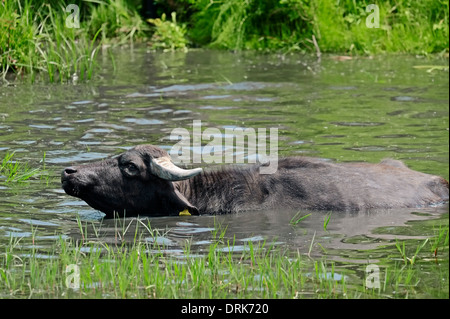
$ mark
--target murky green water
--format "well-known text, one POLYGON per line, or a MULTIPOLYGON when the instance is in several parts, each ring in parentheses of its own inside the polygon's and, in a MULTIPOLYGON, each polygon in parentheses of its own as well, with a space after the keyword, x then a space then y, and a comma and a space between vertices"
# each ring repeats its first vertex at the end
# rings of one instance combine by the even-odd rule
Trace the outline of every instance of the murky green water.
MULTIPOLYGON (((323 57, 321 61, 306 56, 205 51, 191 51, 187 53, 152 53, 142 49, 117 51, 114 68, 106 53, 101 63, 101 70, 96 79, 87 84, 43 85, 16 84, 0 88, 0 159, 7 152, 15 152, 15 158, 41 168, 44 152, 46 169, 52 173, 49 179, 36 179, 24 184, 7 183, 0 176, 0 247, 7 244, 11 238, 30 238, 33 232, 34 244, 43 249, 61 235, 69 237, 77 236, 76 215, 98 224, 102 215, 80 200, 67 196, 60 187, 59 174, 64 167, 112 156, 136 144, 149 143, 169 149, 175 142, 168 139, 173 128, 192 129, 193 120, 202 120, 202 129, 231 127, 254 128, 278 128, 280 156, 303 155, 327 158, 337 161, 363 161, 376 162, 387 157, 404 160, 411 168, 449 178, 449 124, 449 72, 414 67, 425 65, 448 65, 448 59, 426 59, 408 56, 365 58, 339 61, 330 56, 323 57)), ((298 210, 261 212, 215 217, 210 216, 157 218, 150 219, 151 226, 165 231, 156 240, 165 245, 168 253, 181 254, 187 238, 200 253, 211 241, 211 231, 220 225, 227 228, 226 237, 234 240, 234 250, 246 249, 245 243, 267 241, 318 258, 324 257, 337 262, 355 278, 364 278, 363 268, 354 271, 358 264, 383 263, 398 257, 392 257, 394 238, 409 239, 419 241, 434 235, 433 225, 448 225, 448 205, 418 210, 375 211, 357 214, 332 212, 326 231, 322 225, 330 212, 316 212, 294 227, 289 223, 298 210)), ((114 221, 102 221, 103 241, 115 241, 114 221)), ((422 292, 418 296, 434 296, 440 293, 422 292)), ((443 262, 448 264, 448 245, 443 262)), ((426 270, 435 264, 421 266, 426 270)), ((438 285, 430 290, 440 290, 438 285)))

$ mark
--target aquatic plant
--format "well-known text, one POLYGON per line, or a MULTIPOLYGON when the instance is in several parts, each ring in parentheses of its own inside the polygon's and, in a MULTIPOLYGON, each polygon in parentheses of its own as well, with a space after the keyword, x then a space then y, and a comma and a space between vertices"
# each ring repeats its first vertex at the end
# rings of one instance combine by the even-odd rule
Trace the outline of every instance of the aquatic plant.
POLYGON ((290 225, 294 226, 296 225, 308 217, 312 215, 312 213, 306 214, 304 216, 302 211, 298 211, 291 219, 290 221, 290 225))
POLYGON ((331 212, 327 214, 324 220, 323 228, 326 232, 331 216, 332 212, 331 212))
POLYGON ((42 159, 42 167, 31 167, 28 163, 24 163, 21 161, 13 159, 15 153, 6 152, 6 153, 0 163, 0 182, 3 182, 3 177, 5 183, 9 183, 14 182, 18 183, 27 181, 33 177, 38 177, 41 179, 46 180, 47 185, 50 177, 49 173, 46 169, 45 159, 47 154, 45 152, 42 159))
POLYGON ((410 263, 411 265, 415 264, 418 255, 423 248, 428 243, 429 239, 426 239, 416 247, 416 249, 415 253, 410 256, 412 257, 408 257, 408 255, 406 251, 406 245, 404 241, 402 242, 396 239, 396 243, 395 245, 397 249, 400 253, 402 258, 403 259, 405 264, 410 263))
POLYGON ((6 178, 5 182, 21 182, 25 181, 41 172, 38 168, 32 168, 26 163, 22 163, 18 161, 13 160, 14 152, 12 153, 7 152, 4 157, 0 165, 0 174, 4 174, 5 178, 6 178))
MULTIPOLYGON (((115 244, 97 240, 86 233, 88 222, 77 221, 84 233, 82 241, 59 237, 50 248, 44 251, 33 248, 25 253, 27 245, 22 238, 12 237, 0 257, 0 291, 3 297, 7 294, 12 297, 46 297, 51 298, 68 296, 72 297, 121 298, 229 298, 234 297, 283 298, 302 297, 299 293, 306 285, 313 284, 320 296, 325 295, 337 297, 341 294, 340 282, 336 282, 327 275, 327 266, 320 262, 321 268, 313 272, 315 266, 300 255, 290 256, 285 250, 261 243, 256 244, 249 241, 242 250, 235 249, 234 242, 227 240, 226 245, 214 243, 222 236, 222 231, 202 256, 191 253, 191 246, 187 242, 182 262, 175 256, 167 255, 167 250, 155 240, 151 241, 139 236, 130 242, 120 240, 115 244), (75 269, 79 276, 77 282, 71 281, 75 278, 68 268, 75 269), (334 287, 330 295, 329 287, 334 287)), ((134 219, 136 225, 143 225, 150 230, 150 225, 134 219)), ((36 236, 37 227, 33 227, 32 236, 36 236)), ((116 231, 122 232, 120 225, 116 231)), ((152 230, 153 236, 159 232, 152 230)), ((129 226, 132 222, 122 224, 129 226)))
MULTIPOLYGON (((70 238, 60 235, 51 245, 39 246, 34 245, 39 230, 37 226, 31 226, 31 238, 11 237, 0 253, 0 293, 2 297, 93 298, 390 298, 411 298, 425 296, 448 298, 448 262, 429 274, 425 282, 421 281, 421 274, 425 263, 435 262, 427 259, 422 249, 432 244, 430 240, 420 244, 413 263, 399 263, 398 259, 387 258, 379 277, 380 285, 379 289, 366 289, 364 282, 359 284, 357 275, 363 271, 366 265, 352 264, 309 258, 299 252, 292 252, 275 243, 248 241, 242 246, 236 244, 235 238, 227 238, 226 229, 216 224, 212 233, 211 244, 199 250, 188 239, 181 254, 171 254, 161 239, 168 232, 152 228, 148 219, 116 219, 113 228, 118 237, 107 240, 103 238, 102 222, 82 221, 78 216, 76 222, 81 233, 70 238)), ((408 241, 404 243, 407 252, 414 248, 414 242, 408 241)), ((379 247, 380 250, 396 253, 396 248, 379 247)), ((445 258, 449 258, 447 245, 445 258)), ((441 228, 448 232, 448 225, 441 228)))

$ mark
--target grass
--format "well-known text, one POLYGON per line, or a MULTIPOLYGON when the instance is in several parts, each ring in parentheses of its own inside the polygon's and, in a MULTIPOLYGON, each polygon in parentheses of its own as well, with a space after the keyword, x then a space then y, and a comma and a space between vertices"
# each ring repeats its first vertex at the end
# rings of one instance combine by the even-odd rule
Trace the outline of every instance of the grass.
POLYGON ((274 50, 316 52, 320 46, 321 52, 342 52, 354 54, 375 54, 387 52, 394 52, 424 54, 448 52, 449 20, 449 1, 438 0, 415 1, 411 0, 402 1, 390 0, 376 3, 379 14, 379 28, 367 28, 366 21, 372 11, 366 9, 373 1, 355 1, 351 0, 335 1, 277 0, 261 1, 241 0, 243 1, 229 0, 213 2, 206 0, 186 0, 194 10, 190 23, 191 27, 188 33, 194 42, 215 47, 235 50, 246 49, 265 49, 274 50))
POLYGON ((323 228, 326 232, 329 223, 330 221, 331 215, 332 213, 331 212, 327 214, 324 220, 323 227, 323 228))
POLYGON ((407 255, 405 247, 405 242, 400 242, 396 239, 396 247, 397 249, 400 253, 403 259, 405 264, 410 263, 411 265, 415 264, 417 257, 418 256, 420 252, 428 242, 428 239, 426 239, 416 247, 416 249, 415 253, 413 253, 411 257, 407 257, 407 255))
POLYGON ((40 177, 48 180, 48 173, 45 168, 45 152, 42 160, 43 164, 43 168, 34 168, 30 167, 28 163, 23 163, 20 161, 13 159, 14 155, 14 152, 12 153, 7 152, 4 156, 0 164, 0 179, 4 174, 5 181, 6 183, 15 182, 24 182, 35 176, 40 176, 40 177))
MULTIPOLYGON (((302 216, 303 212, 301 211, 299 211, 292 217, 289 223, 291 224, 289 225, 295 226, 313 214, 311 213, 303 215, 302 216)), ((331 218, 332 212, 330 212, 325 216, 323 224, 323 229, 326 231, 331 218)))
MULTIPOLYGON (((84 237, 81 241, 66 240, 59 238, 50 249, 49 258, 39 259, 40 254, 35 249, 24 257, 20 252, 21 239, 11 238, 9 245, 0 258, 1 292, 8 292, 17 297, 41 296, 46 297, 64 296, 138 298, 221 298, 251 295, 263 297, 276 297, 278 292, 283 291, 283 296, 295 294, 293 285, 298 281, 289 278, 300 278, 296 272, 301 269, 301 259, 291 261, 280 252, 278 259, 266 252, 263 245, 237 257, 231 250, 217 250, 213 244, 203 257, 190 256, 188 245, 185 249, 185 254, 182 259, 167 256, 164 251, 164 246, 153 246, 148 240, 134 240, 131 244, 123 242, 110 245, 103 242, 95 242, 84 237), (66 288, 66 265, 77 265, 80 276, 80 289, 72 290, 66 288), (278 273, 274 275, 271 269, 278 269, 278 273)), ((126 230, 118 226, 117 230, 124 238, 126 230)), ((150 228, 141 221, 135 223, 150 228)))
POLYGON ((191 27, 188 33, 194 42, 218 48, 237 50, 244 49, 278 49, 307 44, 312 34, 309 24, 310 18, 304 15, 304 6, 303 1, 280 1, 276 0, 262 1, 254 1, 246 0, 240 1, 228 0, 217 2, 211 2, 206 0, 198 1, 190 0, 190 4, 195 11, 191 19, 191 27))
MULTIPOLYGON (((102 240, 102 224, 81 221, 78 217, 76 223, 81 234, 71 238, 60 237, 49 245, 34 245, 37 227, 32 227, 32 238, 11 237, 0 254, 0 293, 1 297, 90 298, 381 298, 387 297, 406 298, 419 297, 423 295, 445 297, 445 287, 438 287, 439 293, 433 290, 436 284, 443 285, 448 278, 448 266, 428 275, 424 280, 422 272, 427 263, 433 266, 436 262, 427 260, 421 249, 432 244, 433 239, 420 243, 413 263, 400 263, 394 258, 382 265, 380 289, 365 289, 364 280, 354 279, 357 273, 364 270, 365 265, 360 265, 361 270, 354 271, 355 265, 310 258, 298 252, 289 251, 281 246, 262 242, 257 243, 247 242, 242 250, 235 250, 235 240, 226 238, 226 230, 217 225, 211 235, 211 245, 198 250, 187 241, 182 254, 170 254, 170 249, 156 240, 163 235, 160 230, 152 229, 149 221, 144 219, 117 220, 114 227, 117 235, 114 242, 102 240), (428 286, 431 279, 435 280, 434 286, 428 286)), ((448 258, 448 242, 440 240, 439 244, 448 258)), ((406 242, 401 258, 404 252, 414 248, 410 242, 406 242)), ((439 233, 449 231, 446 225, 433 238, 442 238, 439 233)))
POLYGON ((91 37, 100 31, 100 38, 102 43, 116 43, 121 44, 137 42, 149 36, 150 27, 141 17, 136 9, 136 5, 132 1, 118 0, 103 0, 95 4, 94 1, 86 1, 80 4, 87 8, 86 16, 89 16, 81 24, 80 28, 86 30, 91 37))
POLYGON ((66 4, 59 1, 30 1, 8 0, 0 3, 0 26, 7 31, 0 34, 0 78, 7 83, 7 75, 13 73, 21 77, 25 75, 32 82, 39 80, 52 83, 57 82, 64 83, 90 80, 96 68, 96 58, 100 45, 114 42, 120 44, 136 41, 140 37, 149 29, 148 25, 140 18, 136 10, 130 10, 125 0, 107 0, 97 3, 89 1, 70 1, 71 4, 76 3, 80 11, 79 28, 70 26, 71 16, 70 11, 66 12, 66 4))
POLYGON ((52 4, 27 1, 5 1, 0 4, 0 22, 7 31, 0 36, 0 75, 6 83, 6 75, 11 72, 19 76, 27 75, 31 82, 35 82, 38 76, 47 82, 71 82, 75 74, 82 81, 92 77, 97 52, 96 33, 91 39, 79 29, 66 27, 66 18, 65 7, 60 4, 52 4))
POLYGON ((439 229, 433 231, 438 234, 432 239, 431 251, 434 255, 435 258, 437 258, 440 247, 448 247, 449 243, 449 226, 445 227, 441 225, 439 225, 439 229))
POLYGON ((419 54, 438 53, 443 51, 448 52, 448 27, 449 5, 447 1, 389 1, 377 2, 379 13, 379 28, 368 28, 365 23, 369 14, 366 10, 367 5, 374 2, 366 1, 356 2, 348 0, 337 2, 330 1, 325 5, 319 5, 317 1, 312 7, 312 13, 314 21, 314 33, 317 37, 320 46, 324 52, 341 52, 373 54, 388 52, 414 53, 419 54))
POLYGON ((366 24, 369 14, 366 10, 371 1, 271 0, 264 1, 244 0, 211 1, 207 0, 185 0, 172 4, 158 3, 161 18, 144 20, 139 13, 141 2, 133 0, 107 0, 35 1, 7 0, 0 2, 0 27, 7 32, 0 32, 0 79, 8 84, 9 74, 17 74, 16 78, 26 75, 31 82, 41 80, 47 82, 74 83, 91 80, 96 68, 96 57, 100 47, 105 48, 111 45, 121 45, 144 41, 150 44, 153 49, 172 50, 187 50, 188 45, 236 50, 264 50, 316 52, 319 57, 321 52, 356 54, 405 53, 416 54, 449 53, 449 3, 443 0, 405 1, 392 0, 377 3, 379 15, 379 28, 369 28, 366 24), (75 16, 75 10, 67 10, 69 4, 75 5, 79 14, 75 16), (71 24, 75 20, 80 23, 78 28, 71 24))
POLYGON ((294 226, 298 224, 302 221, 308 217, 312 215, 312 213, 311 213, 304 215, 303 216, 301 211, 299 211, 292 217, 290 221, 290 225, 294 226))

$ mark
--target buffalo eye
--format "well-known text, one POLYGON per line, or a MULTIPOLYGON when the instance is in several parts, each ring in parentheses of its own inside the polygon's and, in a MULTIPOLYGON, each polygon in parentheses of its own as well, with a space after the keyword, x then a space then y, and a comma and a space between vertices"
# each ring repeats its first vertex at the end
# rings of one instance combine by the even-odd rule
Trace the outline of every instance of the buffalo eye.
POLYGON ((130 162, 123 165, 122 168, 123 172, 125 172, 125 174, 131 177, 135 176, 139 174, 139 170, 137 166, 133 163, 130 162))

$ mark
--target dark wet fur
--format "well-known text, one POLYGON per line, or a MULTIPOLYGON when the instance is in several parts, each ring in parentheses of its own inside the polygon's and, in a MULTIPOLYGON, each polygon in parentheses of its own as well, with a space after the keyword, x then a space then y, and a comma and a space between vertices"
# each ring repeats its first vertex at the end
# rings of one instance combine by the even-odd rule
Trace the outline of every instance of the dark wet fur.
POLYGON ((259 173, 260 165, 236 165, 207 170, 188 180, 173 182, 163 180, 151 174, 149 170, 150 157, 168 156, 165 151, 150 145, 142 145, 122 154, 115 158, 75 167, 76 173, 69 174, 67 168, 62 174, 63 187, 68 194, 83 199, 94 208, 102 211, 112 217, 115 211, 121 215, 177 215, 186 208, 192 214, 224 214, 251 210, 288 208, 342 211, 356 211, 377 208, 392 208, 421 207, 442 203, 449 200, 449 183, 440 177, 413 171, 400 161, 386 160, 378 164, 360 163, 342 163, 338 164, 318 159, 302 157, 292 157, 279 160, 277 173, 265 175, 259 173), (131 177, 127 166, 132 161, 139 169, 131 177))

